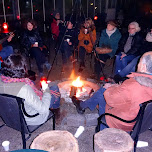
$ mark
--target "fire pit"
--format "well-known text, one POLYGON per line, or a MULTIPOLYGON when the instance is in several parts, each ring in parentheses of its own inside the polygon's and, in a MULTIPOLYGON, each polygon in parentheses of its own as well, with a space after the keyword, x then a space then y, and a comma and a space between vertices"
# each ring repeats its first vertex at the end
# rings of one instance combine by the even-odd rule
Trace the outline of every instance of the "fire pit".
POLYGON ((74 95, 79 99, 84 101, 85 100, 89 98, 91 93, 97 91, 99 88, 100 87, 96 84, 92 82, 83 80, 82 79, 81 81, 79 76, 76 80, 72 81, 73 80, 69 81, 66 81, 59 83, 58 84, 60 91, 61 94, 61 98, 64 98, 66 102, 72 102, 71 97, 74 95))

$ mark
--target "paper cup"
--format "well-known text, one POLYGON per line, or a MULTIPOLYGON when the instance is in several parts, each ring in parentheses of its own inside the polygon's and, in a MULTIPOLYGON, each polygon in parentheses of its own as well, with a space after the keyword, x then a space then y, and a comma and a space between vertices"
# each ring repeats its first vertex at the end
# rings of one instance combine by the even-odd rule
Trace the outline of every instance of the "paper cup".
POLYGON ((2 146, 3 146, 5 151, 9 151, 9 146, 10 142, 8 141, 3 141, 2 146))
POLYGON ((79 126, 79 127, 76 132, 74 136, 77 138, 83 133, 84 129, 84 127, 83 126, 79 126))
POLYGON ((85 30, 85 34, 87 34, 88 30, 86 28, 85 30))
POLYGON ((70 41, 70 39, 67 39, 68 44, 70 41))

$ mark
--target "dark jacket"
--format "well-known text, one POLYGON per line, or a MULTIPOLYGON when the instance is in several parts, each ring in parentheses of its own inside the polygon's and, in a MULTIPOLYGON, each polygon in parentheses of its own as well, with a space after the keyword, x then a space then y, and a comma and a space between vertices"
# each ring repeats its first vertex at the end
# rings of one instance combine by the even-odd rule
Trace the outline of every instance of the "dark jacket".
POLYGON ((4 38, 8 38, 8 34, 1 33, 0 36, 0 40, 5 39, 2 43, 2 45, 1 43, 2 47, 5 47, 9 45, 9 41, 8 43, 7 39, 4 38))
POLYGON ((43 46, 43 43, 39 33, 35 28, 35 30, 29 31, 30 30, 25 30, 25 31, 22 38, 21 43, 22 45, 28 49, 30 49, 35 42, 38 42, 38 46, 41 47, 43 46))
MULTIPOLYGON (((143 37, 140 32, 137 32, 133 37, 132 44, 131 45, 131 49, 125 54, 128 55, 134 55, 136 56, 140 55, 140 48, 142 47, 143 41, 143 37)), ((124 52, 124 47, 126 43, 129 36, 129 33, 125 34, 124 34, 120 40, 119 43, 117 54, 121 53, 119 52, 124 52)))
POLYGON ((99 43, 99 47, 102 47, 104 45, 105 46, 109 46, 112 50, 112 52, 108 54, 111 58, 112 57, 115 55, 116 51, 118 48, 118 44, 121 37, 121 35, 118 29, 116 29, 116 31, 109 37, 106 32, 106 29, 104 29, 101 34, 100 40, 99 43))

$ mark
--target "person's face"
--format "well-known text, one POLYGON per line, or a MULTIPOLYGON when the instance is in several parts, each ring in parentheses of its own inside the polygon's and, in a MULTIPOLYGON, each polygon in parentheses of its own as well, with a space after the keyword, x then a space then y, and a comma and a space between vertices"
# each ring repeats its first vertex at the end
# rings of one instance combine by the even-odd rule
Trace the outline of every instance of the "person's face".
POLYGON ((85 29, 86 28, 89 28, 90 26, 89 22, 86 21, 84 24, 85 29))
POLYGON ((73 24, 70 22, 68 22, 68 27, 66 28, 71 29, 73 28, 73 24))
POLYGON ((110 31, 114 30, 115 26, 114 26, 110 24, 107 25, 107 30, 110 31))
POLYGON ((58 12, 55 16, 55 17, 58 21, 60 18, 60 14, 58 12))
POLYGON ((136 29, 134 25, 129 25, 128 30, 129 34, 135 34, 136 33, 136 29))
POLYGON ((29 21, 27 24, 27 28, 29 31, 33 30, 33 26, 29 21))

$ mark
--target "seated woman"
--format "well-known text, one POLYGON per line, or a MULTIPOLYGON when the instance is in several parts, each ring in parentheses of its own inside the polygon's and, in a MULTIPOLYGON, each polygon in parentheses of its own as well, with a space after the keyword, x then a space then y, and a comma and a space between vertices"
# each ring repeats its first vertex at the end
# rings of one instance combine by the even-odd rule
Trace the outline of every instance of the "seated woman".
POLYGON ((96 30, 94 24, 94 23, 91 18, 87 18, 84 23, 80 30, 80 32, 78 36, 79 44, 78 43, 79 53, 80 65, 79 72, 81 72, 85 66, 85 65, 84 61, 86 52, 89 53, 91 53, 93 51, 93 47, 96 40, 96 30))
POLYGON ((43 76, 43 65, 45 65, 48 70, 49 70, 51 66, 48 62, 45 57, 46 52, 47 52, 46 48, 43 44, 42 40, 38 31, 37 30, 36 22, 33 20, 31 19, 27 21, 26 28, 25 33, 24 31, 23 37, 21 41, 22 45, 27 49, 28 49, 30 54, 35 58, 39 73, 40 77, 43 76))
POLYGON ((3 62, 1 70, 2 75, 0 77, 0 93, 3 93, 12 95, 25 99, 24 103, 27 114, 32 115, 39 113, 39 115, 35 117, 31 118, 25 116, 25 119, 28 125, 39 125, 45 122, 47 119, 49 115, 49 109, 55 109, 57 113, 58 110, 58 119, 60 114, 59 112, 60 100, 60 96, 59 89, 57 86, 53 86, 49 88, 47 87, 43 92, 37 89, 34 84, 31 80, 27 78, 27 69, 25 60, 22 56, 17 54, 14 54, 10 56, 3 62))
POLYGON ((121 35, 118 29, 117 30, 117 25, 116 21, 115 21, 112 20, 107 23, 107 28, 102 31, 101 34, 100 40, 99 42, 99 46, 100 48, 104 48, 106 47, 111 49, 112 51, 112 52, 105 54, 99 54, 96 56, 97 58, 95 61, 95 67, 94 67, 96 75, 97 75, 97 79, 101 78, 100 77, 101 68, 103 67, 104 67, 105 63, 107 59, 112 58, 115 56, 116 51, 118 48, 118 44, 121 37, 121 35), (99 61, 103 61, 103 63, 101 62, 99 61), (100 64, 102 64, 102 67, 101 66, 100 64))

